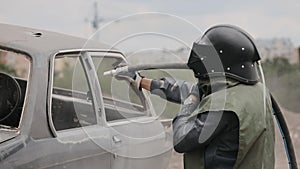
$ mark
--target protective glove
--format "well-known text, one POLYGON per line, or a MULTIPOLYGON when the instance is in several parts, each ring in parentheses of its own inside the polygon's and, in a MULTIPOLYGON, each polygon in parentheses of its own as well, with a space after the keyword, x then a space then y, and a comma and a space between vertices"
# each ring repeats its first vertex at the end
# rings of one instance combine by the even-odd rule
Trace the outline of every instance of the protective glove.
POLYGON ((139 74, 141 73, 137 72, 122 72, 116 75, 115 76, 116 79, 121 80, 125 80, 127 81, 132 85, 139 90, 141 90, 141 86, 140 85, 141 81, 144 77, 139 74))

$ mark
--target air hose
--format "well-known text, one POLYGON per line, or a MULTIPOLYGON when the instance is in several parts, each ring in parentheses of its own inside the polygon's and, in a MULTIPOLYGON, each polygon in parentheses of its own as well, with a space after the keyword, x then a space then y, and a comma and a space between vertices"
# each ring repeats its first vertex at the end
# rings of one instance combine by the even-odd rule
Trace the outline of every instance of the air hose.
POLYGON ((281 110, 279 106, 272 95, 271 94, 271 98, 274 115, 278 126, 283 139, 284 144, 289 164, 290 169, 298 169, 296 157, 292 141, 290 135, 285 119, 281 110))
POLYGON ((120 73, 125 72, 133 72, 141 70, 161 69, 188 69, 188 67, 186 63, 161 63, 159 64, 144 64, 132 66, 125 66, 117 68, 116 69, 104 72, 104 76, 114 76, 120 73))

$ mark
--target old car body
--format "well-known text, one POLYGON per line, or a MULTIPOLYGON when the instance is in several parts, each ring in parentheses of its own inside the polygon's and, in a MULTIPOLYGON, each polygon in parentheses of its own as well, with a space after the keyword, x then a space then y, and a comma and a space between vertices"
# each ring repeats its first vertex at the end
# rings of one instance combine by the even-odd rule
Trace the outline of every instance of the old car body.
POLYGON ((13 76, 3 71, 0 77, 5 83, 0 84, 1 91, 0 96, 12 100, 4 101, 0 105, 17 103, 14 98, 21 97, 15 110, 11 104, 0 110, 8 112, 14 110, 9 115, 5 113, 5 119, 0 121, 0 168, 101 168, 105 169, 134 168, 167 168, 171 147, 170 136, 155 113, 147 94, 143 91, 136 91, 125 81, 112 78, 108 80, 102 76, 104 70, 108 70, 121 63, 127 63, 123 54, 107 45, 97 42, 52 32, 4 24, 0 24, 0 51, 26 58, 28 66, 26 78, 13 76), (14 92, 16 88, 20 88, 20 92, 14 92), (4 96, 6 92, 14 96, 4 96), (71 68, 69 72, 64 67, 71 68))

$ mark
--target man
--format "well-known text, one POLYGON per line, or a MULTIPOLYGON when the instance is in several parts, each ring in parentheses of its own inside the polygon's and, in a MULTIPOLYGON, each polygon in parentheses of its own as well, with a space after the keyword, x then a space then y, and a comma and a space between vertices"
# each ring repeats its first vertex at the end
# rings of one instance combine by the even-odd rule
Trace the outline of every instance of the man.
POLYGON ((229 25, 218 25, 207 30, 199 41, 194 43, 188 63, 189 68, 193 70, 196 78, 198 78, 198 83, 194 84, 169 78, 157 79, 149 79, 141 77, 139 74, 129 75, 134 85, 140 89, 143 88, 170 101, 182 104, 182 108, 173 120, 173 135, 174 149, 180 153, 184 153, 184 165, 185 169, 229 169, 233 168, 248 169, 274 169, 274 128, 272 116, 272 108, 269 94, 265 90, 264 86, 260 83, 257 68, 257 63, 260 59, 257 49, 251 37, 244 31, 237 27, 229 25))

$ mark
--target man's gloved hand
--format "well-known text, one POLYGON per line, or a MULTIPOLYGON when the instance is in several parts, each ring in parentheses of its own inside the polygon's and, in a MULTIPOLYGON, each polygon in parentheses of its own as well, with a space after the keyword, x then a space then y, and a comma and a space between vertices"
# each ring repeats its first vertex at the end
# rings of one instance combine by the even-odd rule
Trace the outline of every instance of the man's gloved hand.
POLYGON ((116 75, 115 76, 116 79, 121 80, 127 80, 130 84, 134 86, 139 90, 141 90, 141 86, 140 85, 141 81, 143 78, 144 77, 139 74, 141 73, 135 72, 123 72, 125 73, 120 73, 116 75))

